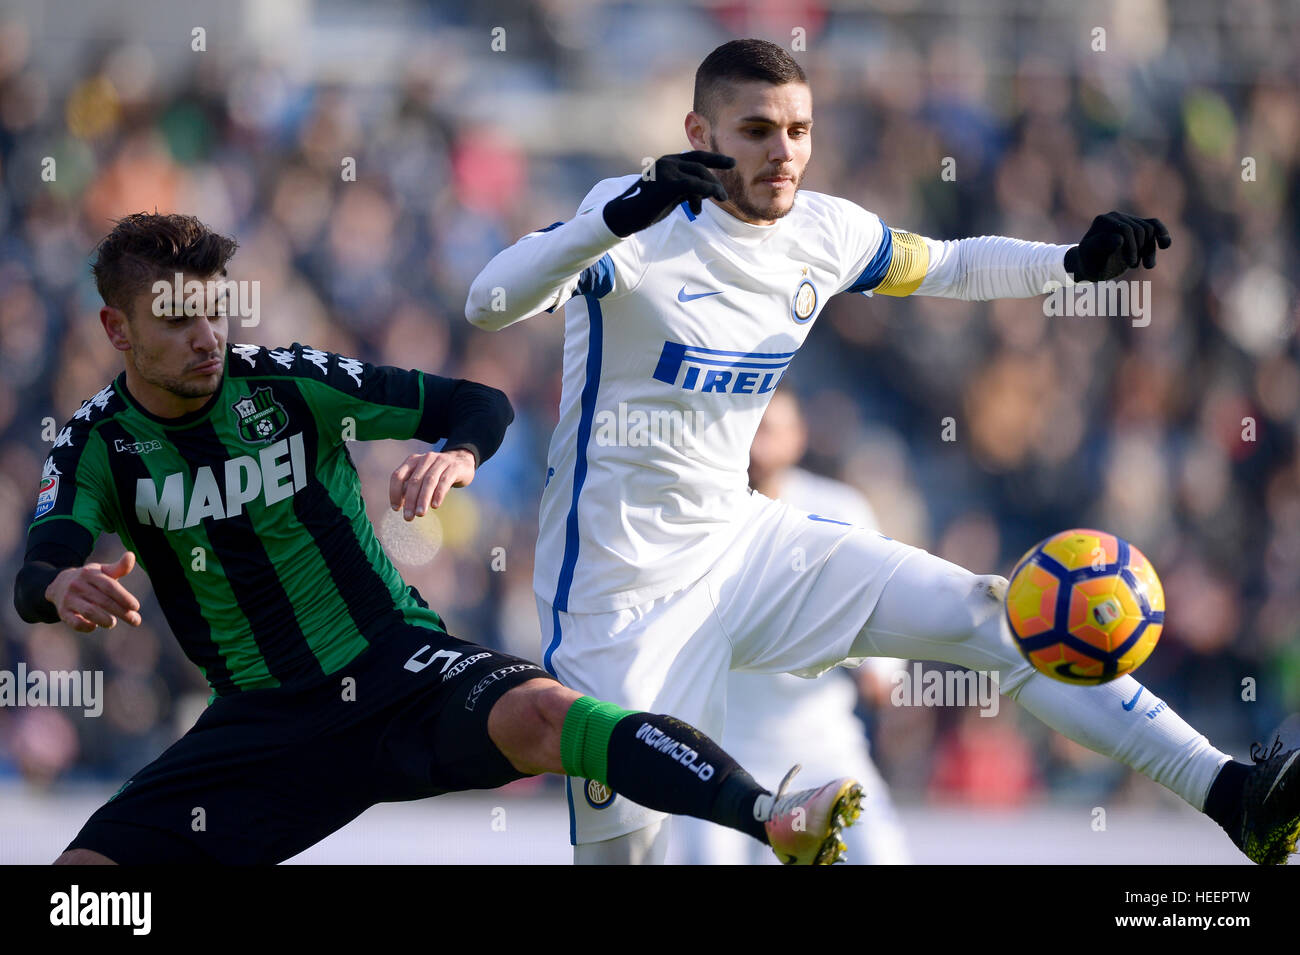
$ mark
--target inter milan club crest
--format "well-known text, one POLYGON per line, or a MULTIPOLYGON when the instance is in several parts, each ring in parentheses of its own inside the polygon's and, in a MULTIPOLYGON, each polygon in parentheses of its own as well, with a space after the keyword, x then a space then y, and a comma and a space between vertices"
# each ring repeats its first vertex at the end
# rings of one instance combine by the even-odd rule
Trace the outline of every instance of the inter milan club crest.
POLYGON ((592 779, 587 779, 585 787, 585 793, 588 803, 595 809, 602 809, 610 805, 615 796, 614 791, 604 784, 592 779))
POLYGON ((811 281, 804 279, 798 287, 792 305, 792 317, 796 323, 802 324, 808 321, 816 308, 817 300, 816 290, 811 281))
POLYGON ((233 404, 232 408, 239 416, 239 432, 242 439, 250 443, 261 443, 273 440, 288 425, 288 416, 280 404, 276 402, 269 387, 263 386, 256 389, 251 396, 245 396, 233 404))

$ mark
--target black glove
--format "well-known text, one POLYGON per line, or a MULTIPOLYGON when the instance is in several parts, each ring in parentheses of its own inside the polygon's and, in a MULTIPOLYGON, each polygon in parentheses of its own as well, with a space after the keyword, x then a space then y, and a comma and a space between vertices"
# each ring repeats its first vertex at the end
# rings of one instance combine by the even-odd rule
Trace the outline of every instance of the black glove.
POLYGON ((698 215, 701 211, 703 198, 713 197, 721 201, 727 201, 726 191, 708 169, 729 169, 735 166, 735 159, 724 155, 705 151, 693 151, 663 156, 656 161, 650 176, 643 176, 621 195, 609 201, 603 208, 603 220, 614 234, 625 237, 650 226, 666 217, 683 200, 688 201, 692 212, 698 215))
POLYGON ((1064 261, 1065 270, 1072 274, 1075 281, 1096 281, 1113 279, 1128 269, 1137 267, 1140 262, 1147 270, 1155 267, 1156 249, 1167 249, 1171 244, 1171 237, 1166 227, 1156 218, 1143 219, 1113 211, 1094 219, 1088 231, 1078 245, 1067 251, 1064 261))

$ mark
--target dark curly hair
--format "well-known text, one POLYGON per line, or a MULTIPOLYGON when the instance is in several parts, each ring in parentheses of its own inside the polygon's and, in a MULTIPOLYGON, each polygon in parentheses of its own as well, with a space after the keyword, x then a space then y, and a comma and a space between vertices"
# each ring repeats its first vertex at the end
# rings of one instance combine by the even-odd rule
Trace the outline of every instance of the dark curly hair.
POLYGON ((118 220, 114 228, 99 244, 92 270, 98 291, 106 305, 120 309, 130 315, 129 306, 134 297, 160 279, 170 281, 177 271, 200 277, 225 274, 226 265, 239 246, 235 240, 213 232, 195 217, 176 214, 136 213, 118 220))

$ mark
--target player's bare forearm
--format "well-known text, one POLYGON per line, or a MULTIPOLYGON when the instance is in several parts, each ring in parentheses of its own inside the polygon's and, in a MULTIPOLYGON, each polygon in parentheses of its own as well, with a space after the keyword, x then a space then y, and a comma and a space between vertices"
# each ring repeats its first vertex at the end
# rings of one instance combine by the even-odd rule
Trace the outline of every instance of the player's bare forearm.
POLYGON ((476 470, 474 455, 466 449, 456 449, 449 451, 412 454, 394 470, 390 478, 389 496, 392 510, 404 510, 404 518, 408 521, 425 514, 430 507, 439 508, 452 487, 464 487, 472 481, 476 470))

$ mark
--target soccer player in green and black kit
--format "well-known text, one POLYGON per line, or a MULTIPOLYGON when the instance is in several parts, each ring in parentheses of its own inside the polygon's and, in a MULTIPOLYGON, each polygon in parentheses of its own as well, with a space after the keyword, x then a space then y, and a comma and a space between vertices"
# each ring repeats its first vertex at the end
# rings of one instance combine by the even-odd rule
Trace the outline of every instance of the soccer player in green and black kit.
POLYGON ((100 246, 94 272, 105 306, 99 314, 109 340, 124 356, 126 370, 79 409, 59 434, 44 468, 24 566, 16 580, 15 603, 25 621, 67 624, 82 632, 141 621, 139 603, 122 582, 139 558, 180 645, 209 681, 214 697, 193 728, 96 811, 57 861, 63 863, 277 863, 306 849, 374 804, 496 786, 543 771, 582 776, 654 809, 698 816, 751 833, 789 861, 828 861, 838 854, 842 816, 817 812, 828 787, 772 797, 708 738, 671 717, 626 711, 564 688, 533 663, 457 639, 393 567, 372 531, 344 437, 447 440, 441 451, 410 455, 390 478, 389 503, 412 520, 473 479, 476 468, 496 450, 513 415, 504 393, 477 383, 373 365, 297 344, 281 349, 226 344, 227 319, 219 308, 193 309, 152 289, 158 279, 209 282, 224 274, 237 245, 186 216, 141 214, 122 219, 100 246), (100 533, 117 532, 128 550, 113 564, 85 563, 100 533), (190 825, 197 806, 206 814, 201 832, 190 825))

